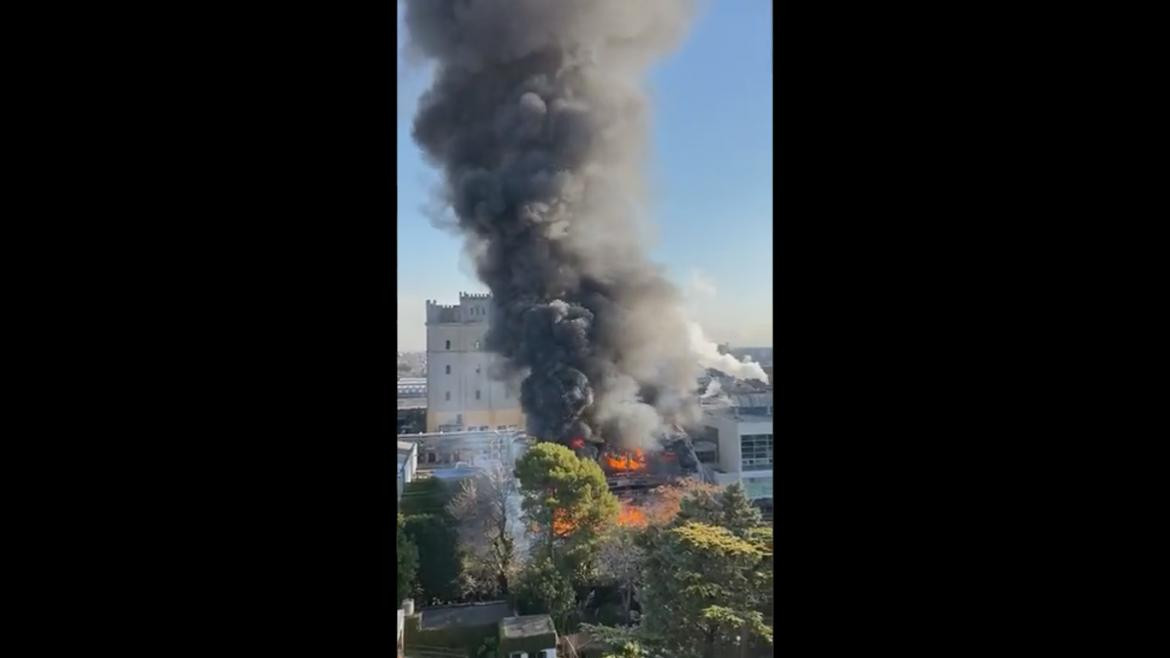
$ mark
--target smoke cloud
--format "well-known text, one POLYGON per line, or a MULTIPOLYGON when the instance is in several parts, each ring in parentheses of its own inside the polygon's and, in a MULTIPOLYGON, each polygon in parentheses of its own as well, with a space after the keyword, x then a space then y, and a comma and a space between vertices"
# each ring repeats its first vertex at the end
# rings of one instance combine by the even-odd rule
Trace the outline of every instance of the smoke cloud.
POLYGON ((717 344, 705 338, 701 326, 691 321, 688 325, 688 332, 691 342, 691 350, 697 356, 699 364, 706 368, 714 369, 741 379, 756 379, 768 384, 768 377, 760 365, 752 361, 749 356, 743 361, 736 359, 733 355, 720 353, 717 344))
POLYGON ((428 159, 443 172, 443 201, 450 206, 474 260, 478 276, 491 291, 495 305, 486 346, 504 357, 505 366, 522 379, 521 400, 532 435, 567 443, 577 438, 629 447, 652 447, 655 435, 671 424, 685 424, 698 419, 694 385, 704 366, 763 378, 763 372, 717 353, 713 343, 704 344, 686 318, 678 291, 646 256, 642 240, 643 168, 649 124, 644 79, 650 65, 677 45, 690 22, 692 3, 681 0, 407 0, 405 18, 412 50, 436 64, 434 84, 421 98, 412 133, 428 159))

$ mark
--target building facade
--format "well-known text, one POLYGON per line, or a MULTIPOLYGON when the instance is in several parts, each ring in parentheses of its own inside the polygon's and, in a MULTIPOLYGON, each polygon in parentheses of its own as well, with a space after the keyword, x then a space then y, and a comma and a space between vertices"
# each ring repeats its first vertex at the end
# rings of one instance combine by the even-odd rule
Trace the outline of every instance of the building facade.
POLYGON ((497 357, 485 349, 484 343, 492 310, 490 296, 460 293, 458 305, 440 305, 430 300, 426 301, 427 325, 427 375, 426 379, 427 399, 426 432, 524 428, 524 418, 520 408, 519 392, 507 383, 491 376, 497 357))
POLYGON ((772 393, 768 392, 733 392, 723 398, 722 404, 705 406, 703 418, 704 432, 703 443, 715 447, 711 465, 713 481, 721 486, 738 482, 742 485, 748 498, 754 500, 771 500, 773 495, 774 436, 772 393))
POLYGON ((489 430, 485 431, 470 431, 397 435, 400 451, 404 445, 412 445, 415 451, 415 469, 427 470, 451 468, 461 465, 476 468, 497 463, 510 464, 521 455, 526 446, 523 433, 515 430, 489 430))
POLYGON ((418 443, 399 440, 397 444, 397 500, 401 500, 405 486, 413 480, 418 464, 418 443))

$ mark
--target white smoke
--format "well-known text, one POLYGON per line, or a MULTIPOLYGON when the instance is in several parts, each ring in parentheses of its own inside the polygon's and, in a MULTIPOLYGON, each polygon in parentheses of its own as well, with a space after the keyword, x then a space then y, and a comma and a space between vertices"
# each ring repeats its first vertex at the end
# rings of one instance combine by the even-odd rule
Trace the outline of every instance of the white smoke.
POLYGON ((700 397, 700 399, 708 399, 720 394, 722 390, 721 382, 717 379, 712 378, 707 387, 700 397))
POLYGON ((756 379, 769 384, 768 377, 758 363, 740 361, 730 354, 721 354, 718 349, 718 345, 706 338, 700 325, 694 322, 688 322, 688 329, 691 349, 701 366, 719 371, 731 376, 745 380, 756 379))

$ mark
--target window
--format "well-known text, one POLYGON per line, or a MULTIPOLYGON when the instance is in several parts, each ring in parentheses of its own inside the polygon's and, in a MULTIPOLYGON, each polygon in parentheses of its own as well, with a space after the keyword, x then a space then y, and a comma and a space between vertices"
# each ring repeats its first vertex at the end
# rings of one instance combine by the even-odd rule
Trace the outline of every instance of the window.
POLYGON ((451 348, 451 342, 450 340, 446 340, 445 343, 445 349, 450 350, 451 348))
POLYGON ((476 374, 480 374, 481 370, 481 367, 477 365, 475 371, 476 374))
POLYGON ((450 365, 446 365, 445 368, 445 374, 451 374, 451 367, 450 365))
POLYGON ((449 391, 445 393, 445 399, 446 401, 450 401, 451 397, 451 395, 449 391))
POLYGON ((477 341, 474 341, 474 348, 475 350, 479 350, 480 348, 480 344, 481 344, 479 340, 475 340, 477 341))
POLYGON ((769 477, 767 478, 748 478, 743 481, 745 494, 750 500, 769 499, 773 497, 772 489, 773 485, 773 479, 769 477))
POLYGON ((770 469, 773 465, 773 434, 759 434, 757 435, 742 435, 741 440, 741 457, 743 470, 753 470, 770 469))
POLYGON ((481 398, 481 391, 477 389, 475 393, 476 400, 480 400, 481 398))
POLYGON ((428 452, 427 455, 426 462, 429 463, 435 463, 436 459, 436 455, 432 452, 428 452))

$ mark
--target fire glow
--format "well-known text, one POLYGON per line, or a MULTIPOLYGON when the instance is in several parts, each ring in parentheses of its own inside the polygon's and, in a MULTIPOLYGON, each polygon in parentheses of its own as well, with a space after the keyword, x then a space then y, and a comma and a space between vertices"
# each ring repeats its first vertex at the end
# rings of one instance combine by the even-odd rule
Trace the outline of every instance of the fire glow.
POLYGON ((619 473, 632 473, 645 471, 647 467, 645 456, 641 449, 637 449, 632 452, 610 452, 605 454, 606 463, 610 470, 619 473))
POLYGON ((643 510, 638 507, 624 503, 622 503, 618 518, 618 524, 624 526, 632 526, 641 527, 647 525, 647 519, 643 510))
POLYGON ((561 537, 569 536, 576 528, 576 524, 572 520, 567 518, 561 510, 556 510, 553 517, 553 531, 556 536, 561 537))

